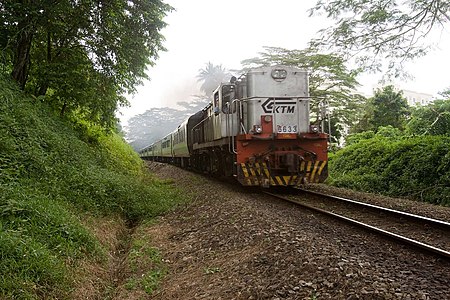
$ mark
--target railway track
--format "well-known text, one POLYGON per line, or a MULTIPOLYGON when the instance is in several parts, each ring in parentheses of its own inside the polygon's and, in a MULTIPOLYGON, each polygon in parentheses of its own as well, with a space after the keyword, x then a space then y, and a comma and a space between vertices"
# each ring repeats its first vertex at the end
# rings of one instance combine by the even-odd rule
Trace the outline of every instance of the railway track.
POLYGON ((295 194, 283 195, 266 192, 264 193, 273 197, 294 203, 315 211, 322 213, 377 233, 435 254, 446 259, 450 259, 450 223, 443 221, 404 212, 344 198, 301 189, 295 194))

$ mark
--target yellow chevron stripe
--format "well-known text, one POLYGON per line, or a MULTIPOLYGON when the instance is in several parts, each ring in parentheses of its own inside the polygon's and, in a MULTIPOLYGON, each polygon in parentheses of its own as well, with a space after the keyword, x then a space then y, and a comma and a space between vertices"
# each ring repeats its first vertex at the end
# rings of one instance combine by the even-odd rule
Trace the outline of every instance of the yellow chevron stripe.
POLYGON ((294 185, 298 177, 297 175, 293 175, 291 178, 291 180, 290 180, 289 184, 294 185))
POLYGON ((314 161, 313 173, 312 171, 311 178, 311 182, 316 182, 315 178, 316 172, 317 172, 320 161, 316 161, 315 163, 314 161))
POLYGON ((259 163, 255 163, 256 169, 258 175, 261 175, 261 167, 259 163))
POLYGON ((320 167, 318 171, 318 175, 320 175, 322 172, 327 163, 327 161, 322 161, 322 165, 320 167))
POLYGON ((306 168, 307 172, 309 172, 311 171, 311 168, 312 162, 310 161, 308 161, 307 166, 307 170, 306 168))
POLYGON ((256 173, 253 167, 254 166, 249 166, 249 169, 252 176, 256 176, 256 173))
POLYGON ((279 176, 275 176, 276 182, 277 180, 277 185, 283 185, 283 184, 280 177, 279 176))
POLYGON ((306 165, 305 161, 302 161, 300 167, 300 171, 304 171, 305 169, 305 163, 306 165))
POLYGON ((289 185, 290 181, 290 179, 293 177, 289 176, 283 176, 283 180, 284 178, 285 185, 289 185))
POLYGON ((245 163, 241 163, 241 167, 243 171, 245 177, 248 177, 249 176, 248 171, 246 167, 245 163))
POLYGON ((263 168, 264 172, 268 179, 269 177, 270 179, 269 169, 268 171, 267 164, 265 163, 263 163, 263 168))

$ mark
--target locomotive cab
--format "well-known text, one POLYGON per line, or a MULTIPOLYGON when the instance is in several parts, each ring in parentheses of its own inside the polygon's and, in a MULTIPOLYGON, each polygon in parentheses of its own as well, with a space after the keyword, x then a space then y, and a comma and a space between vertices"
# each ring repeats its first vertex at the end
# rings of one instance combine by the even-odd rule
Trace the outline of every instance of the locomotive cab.
POLYGON ((212 105, 209 107, 205 116, 204 127, 208 128, 209 132, 206 139, 211 142, 213 141, 217 141, 224 138, 228 138, 237 134, 238 123, 233 121, 237 119, 236 105, 232 105, 236 97, 235 93, 236 85, 228 83, 223 83, 213 92, 213 98, 212 105))

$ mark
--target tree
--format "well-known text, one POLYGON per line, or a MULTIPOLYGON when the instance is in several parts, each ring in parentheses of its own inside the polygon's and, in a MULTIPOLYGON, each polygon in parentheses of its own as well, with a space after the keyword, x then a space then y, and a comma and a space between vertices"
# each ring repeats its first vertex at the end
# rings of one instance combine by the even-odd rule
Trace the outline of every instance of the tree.
POLYGON ((199 69, 199 73, 197 76, 198 82, 202 82, 201 89, 206 95, 209 98, 212 94, 214 90, 218 87, 220 83, 224 81, 227 77, 231 77, 230 73, 221 65, 215 65, 210 62, 209 61, 204 69, 199 69))
POLYGON ((450 100, 450 87, 445 90, 439 93, 443 98, 444 99, 450 100))
POLYGON ((147 146, 160 139, 175 129, 185 118, 185 114, 176 109, 166 107, 162 108, 153 108, 148 110, 141 114, 135 116, 130 119, 126 128, 126 137, 127 139, 135 150, 139 150, 146 146, 147 146))
POLYGON ((210 98, 205 95, 194 95, 190 101, 183 101, 177 102, 177 105, 181 107, 183 111, 184 111, 189 115, 195 112, 197 112, 204 108, 210 101, 210 98))
MULTIPOLYGON (((242 65, 247 69, 253 67, 269 66, 278 64, 298 67, 309 71, 309 86, 312 99, 312 111, 318 111, 320 102, 327 102, 331 112, 334 126, 330 132, 340 131, 338 136, 343 135, 343 125, 352 127, 357 121, 359 115, 358 113, 365 99, 354 91, 359 84, 356 79, 357 71, 347 69, 344 59, 340 55, 319 53, 317 48, 310 48, 303 50, 290 50, 282 48, 272 47, 265 47, 265 52, 259 53, 259 57, 249 59, 242 61, 242 65)), ((316 114, 314 117, 319 118, 316 114)))
POLYGON ((406 130, 409 134, 416 135, 450 135, 450 98, 447 98, 447 100, 437 100, 427 106, 414 108, 412 113, 411 118, 407 124, 406 130))
POLYGON ((150 1, 142 0, 119 0, 115 1, 95 0, 78 1, 70 0, 5 0, 0 3, 0 30, 8 39, 2 50, 2 56, 8 66, 5 70, 9 71, 20 87, 37 96, 46 95, 45 100, 50 102, 63 114, 69 111, 79 114, 99 123, 113 123, 116 107, 127 103, 122 95, 126 92, 131 93, 135 91, 135 87, 146 77, 145 70, 148 65, 153 65, 158 56, 158 51, 165 50, 162 45, 163 37, 159 32, 166 24, 161 20, 173 8, 159 0, 150 1))
POLYGON ((382 0, 319 0, 310 11, 311 15, 325 13, 327 17, 335 21, 334 25, 321 31, 322 38, 314 41, 313 44, 331 47, 338 49, 344 54, 357 55, 357 60, 361 65, 375 69, 380 69, 380 58, 388 60, 390 69, 396 71, 397 76, 401 70, 401 64, 406 61, 425 54, 430 46, 424 42, 424 38, 429 35, 432 30, 443 28, 450 20, 450 2, 446 0, 406 0, 400 1, 382 0))
POLYGON ((409 107, 405 98, 403 98, 402 91, 395 91, 393 86, 387 86, 382 89, 378 89, 373 97, 369 99, 365 112, 359 123, 355 128, 354 132, 359 132, 371 130, 376 132, 379 127, 391 126, 399 129, 403 129, 409 112, 409 107))

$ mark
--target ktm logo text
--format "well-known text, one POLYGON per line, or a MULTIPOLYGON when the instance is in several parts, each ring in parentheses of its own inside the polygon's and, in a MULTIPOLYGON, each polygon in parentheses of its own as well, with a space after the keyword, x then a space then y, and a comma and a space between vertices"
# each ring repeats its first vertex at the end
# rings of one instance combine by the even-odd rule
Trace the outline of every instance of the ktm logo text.
POLYGON ((295 113, 295 109, 296 103, 295 101, 283 99, 269 98, 261 105, 265 113, 291 113, 291 114, 295 113))

